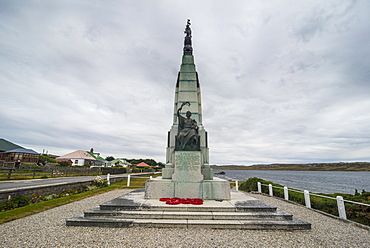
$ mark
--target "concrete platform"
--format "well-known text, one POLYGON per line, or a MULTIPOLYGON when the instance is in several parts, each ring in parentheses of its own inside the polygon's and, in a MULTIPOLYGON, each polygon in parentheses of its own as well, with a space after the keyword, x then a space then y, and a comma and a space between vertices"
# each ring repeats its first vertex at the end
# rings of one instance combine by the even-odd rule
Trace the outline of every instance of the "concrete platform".
POLYGON ((66 220, 67 226, 87 226, 114 227, 118 228, 139 226, 144 227, 167 227, 190 228, 194 227, 199 228, 234 229, 264 229, 297 230, 311 229, 311 224, 296 218, 290 214, 280 210, 275 207, 237 191, 231 191, 231 200, 216 201, 214 200, 205 200, 203 205, 179 204, 181 205, 168 205, 164 202, 158 200, 148 199, 144 199, 144 187, 104 203, 75 217, 66 220))

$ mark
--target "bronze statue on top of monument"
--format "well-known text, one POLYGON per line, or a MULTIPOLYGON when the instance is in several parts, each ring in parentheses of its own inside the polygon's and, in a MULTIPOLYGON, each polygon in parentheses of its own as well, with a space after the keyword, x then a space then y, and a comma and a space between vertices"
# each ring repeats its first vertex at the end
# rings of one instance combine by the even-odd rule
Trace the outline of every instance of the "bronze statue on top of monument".
POLYGON ((190 27, 191 23, 190 22, 190 18, 189 20, 188 18, 187 23, 184 33, 186 34, 184 41, 184 45, 183 52, 184 50, 184 55, 192 55, 193 48, 192 47, 192 39, 191 41, 192 35, 191 37, 192 32, 190 27))
POLYGON ((192 114, 189 110, 186 113, 186 118, 180 115, 183 106, 186 105, 190 106, 190 102, 183 102, 181 106, 177 111, 177 114, 179 122, 178 124, 179 126, 178 133, 176 139, 177 140, 176 145, 176 149, 174 150, 181 151, 200 151, 199 141, 198 128, 197 122, 193 119, 190 118, 192 114))

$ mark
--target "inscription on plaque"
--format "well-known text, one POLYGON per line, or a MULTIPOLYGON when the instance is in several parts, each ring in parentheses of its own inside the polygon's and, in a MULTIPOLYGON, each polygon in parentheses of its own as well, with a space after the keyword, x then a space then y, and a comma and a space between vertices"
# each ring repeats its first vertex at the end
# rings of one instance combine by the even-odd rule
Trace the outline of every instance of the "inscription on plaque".
POLYGON ((183 153, 176 153, 176 167, 178 170, 182 170, 195 171, 199 170, 200 160, 200 153, 193 153, 191 152, 187 153, 181 152, 183 153))
POLYGON ((190 182, 188 183, 197 182, 203 180, 203 176, 201 173, 201 152, 195 151, 176 151, 175 154, 175 168, 174 173, 172 177, 173 181, 182 182, 190 182))

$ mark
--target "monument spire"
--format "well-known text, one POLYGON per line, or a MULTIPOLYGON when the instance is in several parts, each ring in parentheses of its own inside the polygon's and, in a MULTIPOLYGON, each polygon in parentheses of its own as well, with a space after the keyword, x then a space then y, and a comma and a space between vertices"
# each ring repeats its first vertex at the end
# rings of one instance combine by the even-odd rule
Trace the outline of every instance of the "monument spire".
MULTIPOLYGON (((182 56, 182 61, 178 75, 175 90, 175 94, 173 114, 173 124, 168 134, 168 138, 166 154, 166 165, 174 165, 174 157, 175 151, 187 150, 196 151, 201 151, 202 159, 202 163, 204 171, 209 170, 209 155, 207 131, 204 129, 202 118, 202 111, 201 92, 199 79, 194 60, 191 38, 192 38, 190 26, 191 24, 189 18, 185 29, 184 52, 182 56), (185 129, 190 132, 184 132, 185 121, 190 123, 189 126, 185 129), (189 129, 186 129, 193 126, 194 130, 189 129), (189 145, 189 139, 191 144, 189 145)), ((172 176, 171 172, 167 175, 167 171, 171 171, 165 169, 163 174, 163 178, 171 178, 172 176)), ((204 179, 211 179, 213 175, 204 176, 204 179)))
POLYGON ((191 37, 190 21, 188 18, 185 30, 184 51, 176 83, 174 104, 173 123, 168 134, 166 153, 166 164, 162 171, 162 178, 159 180, 151 181, 146 184, 145 198, 154 199, 152 198, 177 197, 211 199, 230 199, 230 185, 228 181, 219 179, 213 180, 213 171, 209 163, 209 153, 207 132, 204 127, 202 121, 202 114, 201 93, 199 80, 194 61, 191 37))
POLYGON ((191 34, 192 32, 190 27, 191 23, 189 18, 187 21, 187 24, 184 32, 186 35, 184 39, 184 47, 183 51, 184 51, 183 55, 192 55, 193 48, 192 47, 192 42, 191 38, 192 38, 191 34))

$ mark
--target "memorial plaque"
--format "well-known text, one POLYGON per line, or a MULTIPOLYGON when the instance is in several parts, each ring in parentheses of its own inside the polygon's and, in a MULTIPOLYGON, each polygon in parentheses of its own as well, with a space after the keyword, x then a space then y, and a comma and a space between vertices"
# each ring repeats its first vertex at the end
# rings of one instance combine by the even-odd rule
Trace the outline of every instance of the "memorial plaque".
POLYGON ((201 152, 187 151, 176 151, 175 154, 175 172, 172 177, 173 181, 192 182, 199 182, 203 180, 203 176, 201 173, 201 152))

